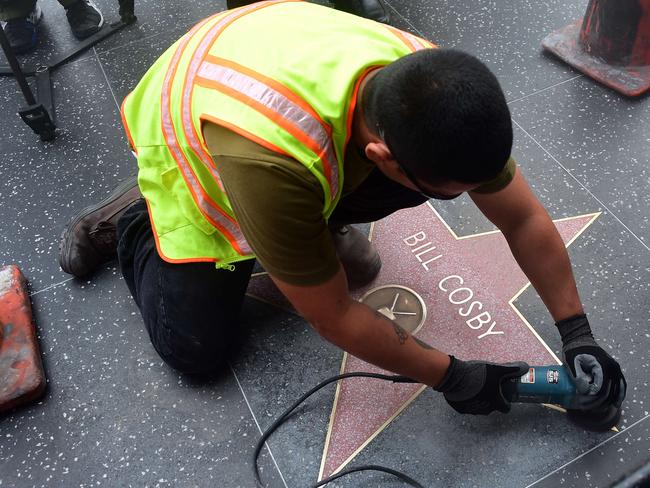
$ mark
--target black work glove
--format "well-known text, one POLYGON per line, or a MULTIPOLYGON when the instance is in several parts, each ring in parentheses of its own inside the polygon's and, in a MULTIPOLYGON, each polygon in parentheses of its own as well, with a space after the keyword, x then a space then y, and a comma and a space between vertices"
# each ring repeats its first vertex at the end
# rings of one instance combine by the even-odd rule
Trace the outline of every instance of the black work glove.
POLYGON ((555 323, 562 337, 565 364, 569 369, 580 396, 577 400, 577 408, 587 410, 612 405, 620 407, 625 397, 627 385, 619 364, 604 350, 594 340, 586 315, 582 314, 555 323))
POLYGON ((495 410, 505 413, 510 412, 510 402, 506 400, 501 389, 502 382, 507 379, 519 377, 528 371, 529 365, 523 362, 499 364, 477 361, 462 361, 450 355, 451 363, 447 372, 441 383, 434 389, 444 394, 446 400, 452 408, 458 412, 479 415, 486 415, 495 410))

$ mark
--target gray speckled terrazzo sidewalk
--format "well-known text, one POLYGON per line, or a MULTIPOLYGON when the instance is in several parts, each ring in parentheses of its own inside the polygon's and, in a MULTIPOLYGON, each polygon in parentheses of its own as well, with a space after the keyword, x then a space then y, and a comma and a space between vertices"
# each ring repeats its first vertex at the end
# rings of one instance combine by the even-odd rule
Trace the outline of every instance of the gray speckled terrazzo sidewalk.
MULTIPOLYGON (((290 402, 319 381, 340 371, 344 353, 321 339, 304 320, 290 312, 250 297, 246 301, 241 325, 249 330, 242 352, 222 377, 200 384, 174 373, 161 361, 150 344, 139 314, 114 262, 88 280, 71 279, 59 269, 56 256, 59 235, 76 210, 102 199, 115 185, 135 171, 135 162, 123 139, 118 104, 160 54, 198 20, 226 7, 223 2, 142 1, 135 2, 139 22, 56 71, 53 77, 59 132, 54 143, 42 144, 14 113, 22 98, 14 80, 0 77, 0 150, 0 264, 17 264, 31 283, 32 300, 49 387, 41 402, 0 418, 0 487, 254 487, 250 461, 257 437, 290 402)), ((487 0, 478 2, 439 0, 388 0, 395 26, 411 31, 445 47, 458 47, 479 56, 498 75, 510 104, 515 130, 514 158, 554 220, 598 213, 569 248, 579 289, 598 341, 621 362, 630 383, 620 433, 586 433, 568 423, 561 413, 535 405, 517 405, 510 414, 476 418, 458 416, 435 391, 425 390, 358 452, 348 465, 380 464, 404 471, 429 487, 605 487, 650 459, 649 359, 650 341, 650 98, 629 99, 601 86, 541 51, 542 37, 584 15, 587 0, 487 0)), ((334 386, 316 395, 272 437, 260 461, 268 486, 303 488, 318 480, 335 398, 334 386)), ((432 202, 436 213, 458 237, 493 231, 493 227, 465 196, 451 202, 432 202)), ((45 14, 41 47, 24 59, 33 62, 64 51, 75 44, 58 3, 41 1, 45 14)), ((561 343, 547 310, 530 286, 513 303, 554 355, 560 355, 561 343)), ((382 474, 356 474, 331 485, 338 487, 399 487, 399 481, 382 474)), ((108 19, 117 17, 115 2, 99 0, 98 4, 108 19)), ((457 259, 460 272, 470 272, 462 258, 457 259)))

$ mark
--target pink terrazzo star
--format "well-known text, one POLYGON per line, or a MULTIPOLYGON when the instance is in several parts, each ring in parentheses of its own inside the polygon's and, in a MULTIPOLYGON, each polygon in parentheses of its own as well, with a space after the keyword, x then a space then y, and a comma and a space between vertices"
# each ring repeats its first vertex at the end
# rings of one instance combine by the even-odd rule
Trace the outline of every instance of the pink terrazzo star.
MULTIPOLYGON (((498 231, 459 237, 451 230, 431 205, 425 204, 416 208, 402 210, 375 224, 371 238, 382 258, 383 264, 381 272, 372 284, 353 295, 359 300, 368 290, 391 284, 408 287, 420 296, 426 305, 427 316, 414 335, 434 347, 463 359, 481 359, 498 362, 523 360, 535 365, 561 363, 512 303, 530 284, 515 261, 502 234, 498 231)), ((370 379, 349 379, 338 384, 319 477, 324 478, 340 470, 349 462, 405 408, 425 389, 423 385, 396 384, 370 379)), ((284 308, 290 308, 289 304, 265 275, 253 277, 248 294, 284 308)), ((554 221, 567 246, 595 220, 599 214, 592 214, 554 221)), ((345 353, 341 372, 360 371, 381 372, 385 371, 345 353)))

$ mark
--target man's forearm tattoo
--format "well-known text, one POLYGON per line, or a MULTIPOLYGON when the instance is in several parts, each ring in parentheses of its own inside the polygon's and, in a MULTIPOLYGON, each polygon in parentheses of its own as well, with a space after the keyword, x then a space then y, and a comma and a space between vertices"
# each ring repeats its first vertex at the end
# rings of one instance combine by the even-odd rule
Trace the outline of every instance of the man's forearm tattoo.
POLYGON ((408 333, 398 324, 387 317, 378 311, 374 311, 376 317, 384 320, 390 323, 393 327, 398 338, 400 345, 403 345, 406 341, 408 337, 408 333))
POLYGON ((406 341, 408 337, 408 336, 407 332, 399 325, 396 322, 392 321, 391 322, 398 337, 400 344, 403 345, 406 341))

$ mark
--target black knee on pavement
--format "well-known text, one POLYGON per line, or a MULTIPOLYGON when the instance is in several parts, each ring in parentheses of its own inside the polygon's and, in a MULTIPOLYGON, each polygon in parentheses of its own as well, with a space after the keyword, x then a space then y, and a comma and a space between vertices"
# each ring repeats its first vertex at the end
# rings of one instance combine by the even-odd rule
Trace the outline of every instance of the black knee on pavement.
POLYGON ((118 257, 123 276, 141 312, 143 320, 153 346, 164 361, 175 370, 189 375, 210 376, 224 370, 228 360, 239 348, 243 331, 239 323, 239 316, 247 287, 254 264, 254 259, 236 262, 234 272, 215 268, 214 262, 172 263, 164 261, 158 254, 146 205, 142 199, 130 207, 118 221, 118 257))
POLYGON ((177 332, 163 327, 162 334, 157 334, 157 337, 151 337, 154 347, 166 364, 177 371, 188 375, 206 377, 217 375, 227 367, 227 362, 231 355, 237 348, 239 342, 237 338, 230 335, 203 334, 198 336, 177 332))

